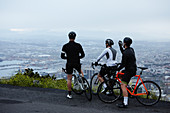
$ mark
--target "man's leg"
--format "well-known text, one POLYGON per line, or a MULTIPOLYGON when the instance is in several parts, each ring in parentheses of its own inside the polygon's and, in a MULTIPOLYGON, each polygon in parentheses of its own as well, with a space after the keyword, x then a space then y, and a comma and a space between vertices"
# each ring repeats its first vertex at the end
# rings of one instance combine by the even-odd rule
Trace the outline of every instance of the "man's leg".
MULTIPOLYGON (((107 87, 106 83, 103 83, 104 90, 103 88, 102 93, 106 93, 107 89, 107 87)), ((100 74, 99 72, 98 77, 98 78, 100 82, 104 82, 104 80, 100 74)))
POLYGON ((100 82, 104 82, 104 80, 100 74, 99 72, 98 77, 98 78, 100 82))
POLYGON ((84 74, 81 68, 81 64, 77 64, 73 67, 79 72, 79 76, 80 74, 83 78, 84 76, 84 74))
MULTIPOLYGON (((106 74, 107 74, 106 71, 107 68, 105 67, 101 67, 101 69, 98 75, 98 78, 100 82, 104 82, 103 76, 106 74)), ((106 83, 103 84, 104 90, 101 92, 105 93, 107 91, 107 87, 106 83)))
POLYGON ((121 87, 123 94, 124 99, 123 102, 124 105, 128 105, 128 93, 126 89, 127 85, 123 83, 122 82, 121 87))
POLYGON ((73 68, 72 64, 68 64, 67 62, 66 66, 67 76, 67 81, 68 93, 67 98, 72 98, 71 93, 71 84, 72 78, 73 68))
POLYGON ((67 81, 68 93, 67 98, 71 99, 72 98, 71 91, 71 84, 72 76, 73 75, 69 74, 67 76, 67 81))
POLYGON ((128 84, 131 78, 129 75, 130 74, 126 72, 122 77, 121 87, 123 94, 123 98, 124 96, 123 100, 123 104, 118 104, 118 107, 121 108, 126 108, 128 104, 128 93, 126 89, 127 88, 127 84, 128 84))
POLYGON ((73 75, 69 74, 67 76, 67 83, 68 91, 71 91, 71 84, 72 76, 73 75))
POLYGON ((82 75, 83 78, 84 76, 84 74, 82 70, 81 69, 81 73, 78 73, 82 75))
POLYGON ((98 78, 100 82, 104 82, 104 80, 102 76, 104 76, 106 73, 106 67, 101 67, 101 69, 98 75, 98 78))

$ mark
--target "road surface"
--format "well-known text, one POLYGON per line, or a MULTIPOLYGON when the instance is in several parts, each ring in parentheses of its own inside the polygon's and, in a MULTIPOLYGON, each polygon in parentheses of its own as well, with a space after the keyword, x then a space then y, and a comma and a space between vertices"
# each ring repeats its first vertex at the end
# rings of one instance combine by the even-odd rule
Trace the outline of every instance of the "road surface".
POLYGON ((49 89, 30 87, 21 87, 17 86, 5 85, 0 84, 0 113, 137 113, 135 112, 142 113, 169 113, 170 111, 170 102, 164 102, 162 101, 157 104, 153 106, 144 106, 139 103, 135 98, 129 100, 129 104, 128 108, 124 109, 118 108, 117 109, 116 104, 121 103, 121 100, 116 101, 115 103, 109 104, 104 103, 99 100, 98 97, 93 95, 93 99, 89 102, 86 98, 84 94, 82 95, 77 95, 73 93, 73 99, 67 99, 66 97, 67 91, 55 89, 49 89))

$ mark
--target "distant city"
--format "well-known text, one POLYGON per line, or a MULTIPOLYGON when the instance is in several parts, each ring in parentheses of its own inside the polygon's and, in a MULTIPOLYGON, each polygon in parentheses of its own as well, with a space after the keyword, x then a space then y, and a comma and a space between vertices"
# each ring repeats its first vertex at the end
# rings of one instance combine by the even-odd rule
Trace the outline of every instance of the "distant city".
MULTIPOLYGON (((32 68, 35 72, 39 72, 41 76, 45 74, 56 75, 57 79, 66 78, 66 74, 63 73, 61 69, 65 66, 66 61, 60 58, 60 55, 63 44, 67 43, 68 41, 67 39, 63 40, 61 39, 45 38, 47 39, 23 40, 25 39, 19 40, 20 39, 14 40, 0 40, 0 78, 8 78, 15 74, 20 70, 22 71, 26 68, 32 68)), ((148 67, 148 70, 145 71, 142 76, 142 79, 146 80, 150 80, 154 81, 159 84, 162 90, 162 96, 166 101, 170 101, 170 49, 170 44, 166 42, 157 42, 136 41, 131 45, 135 50, 137 61, 137 65, 140 66, 148 67)), ((86 56, 81 61, 83 70, 86 78, 89 80, 93 74, 99 70, 99 66, 95 71, 91 67, 91 63, 96 61, 97 58, 104 49, 105 45, 104 40, 82 40, 75 40, 82 44, 86 56)), ((115 41, 115 45, 113 46, 117 51, 117 62, 121 62, 121 54, 118 47, 117 41, 115 41)), ((104 63, 106 59, 104 57, 100 62, 104 63)))

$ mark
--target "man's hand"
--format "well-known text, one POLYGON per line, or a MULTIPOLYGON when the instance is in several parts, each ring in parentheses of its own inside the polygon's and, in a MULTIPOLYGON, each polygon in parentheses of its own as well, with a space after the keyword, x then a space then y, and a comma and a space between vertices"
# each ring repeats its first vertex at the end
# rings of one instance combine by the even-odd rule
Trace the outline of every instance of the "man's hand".
POLYGON ((61 53, 61 58, 63 59, 67 59, 67 57, 66 57, 64 52, 61 53))
POLYGON ((120 45, 118 46, 123 46, 123 43, 120 39, 118 43, 120 45))
POLYGON ((95 66, 99 65, 98 64, 98 62, 95 62, 95 66))

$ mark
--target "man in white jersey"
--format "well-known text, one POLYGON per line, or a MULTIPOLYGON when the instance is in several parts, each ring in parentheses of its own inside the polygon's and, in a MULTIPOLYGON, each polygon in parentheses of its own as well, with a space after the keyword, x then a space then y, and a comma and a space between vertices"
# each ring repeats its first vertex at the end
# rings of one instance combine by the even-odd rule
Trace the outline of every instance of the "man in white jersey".
MULTIPOLYGON (((107 74, 109 74, 110 70, 112 70, 116 69, 116 60, 115 62, 117 51, 111 47, 113 46, 111 45, 115 45, 114 44, 113 40, 109 39, 108 38, 105 42, 106 46, 106 50, 105 48, 104 50, 97 59, 97 61, 95 63, 96 66, 100 60, 101 60, 105 55, 107 59, 106 66, 102 67, 101 68, 101 69, 98 75, 98 78, 100 82, 104 82, 103 76, 107 74)), ((104 84, 104 88, 106 89, 107 87, 105 83, 104 84)), ((104 93, 106 90, 103 90, 104 93)))

